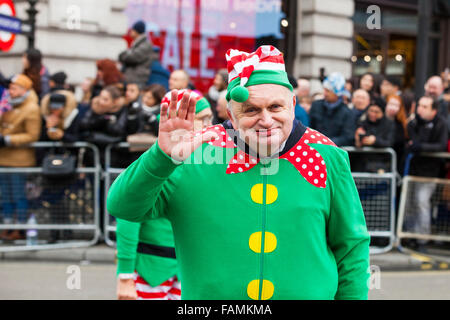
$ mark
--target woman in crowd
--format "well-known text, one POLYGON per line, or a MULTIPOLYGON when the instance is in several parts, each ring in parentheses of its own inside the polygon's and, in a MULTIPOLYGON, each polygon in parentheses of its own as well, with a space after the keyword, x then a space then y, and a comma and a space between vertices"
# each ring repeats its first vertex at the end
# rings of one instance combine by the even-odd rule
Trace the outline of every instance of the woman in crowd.
POLYGON ((396 153, 397 157, 397 171, 402 172, 404 157, 405 144, 407 139, 407 118, 405 109, 402 98, 397 95, 388 95, 386 101, 386 118, 394 122, 393 141, 393 148, 396 153))
POLYGON ((88 77, 86 77, 80 85, 81 93, 81 98, 79 101, 79 103, 87 105, 90 103, 92 94, 92 89, 95 79, 88 77))
POLYGON ((40 99, 46 94, 50 91, 49 80, 50 76, 48 71, 42 63, 42 56, 41 52, 37 49, 28 49, 23 55, 22 57, 23 73, 31 79, 33 83, 33 88, 36 93, 40 99))
MULTIPOLYGON (((56 90, 42 99, 41 108, 41 113, 44 119, 41 140, 48 141, 58 141, 71 143, 79 140, 79 125, 81 118, 81 114, 78 109, 76 99, 72 92, 65 90, 56 90)), ((43 185, 45 189, 40 199, 47 202, 51 222, 57 224, 66 224, 70 223, 69 216, 69 210, 66 194, 70 193, 75 194, 76 182, 75 177, 52 177, 46 176, 43 181, 43 185)), ((72 236, 72 230, 50 230, 50 236, 49 243, 54 243, 61 239, 66 240, 70 240, 72 236)), ((57 154, 71 154, 76 157, 78 155, 75 149, 57 148, 51 152, 57 154)), ((84 182, 80 180, 80 188, 84 186, 84 182)))
MULTIPOLYGON (((127 110, 124 106, 124 98, 121 91, 115 85, 110 85, 101 90, 100 95, 92 100, 91 107, 80 122, 80 129, 82 140, 93 143, 99 147, 100 151, 101 164, 104 165, 104 152, 107 145, 113 143, 124 141, 127 133, 127 110)), ((120 157, 113 157, 113 158, 120 162, 120 157)))
POLYGON ((91 99, 99 95, 103 88, 108 87, 106 86, 114 85, 123 90, 125 88, 123 83, 124 79, 123 74, 119 70, 116 63, 112 60, 108 59, 103 59, 96 62, 97 68, 97 72, 96 77, 92 85, 91 94, 91 99))
MULTIPOLYGON (((142 103, 138 110, 137 117, 130 121, 128 121, 128 132, 127 141, 130 145, 130 151, 144 151, 156 141, 158 132, 158 118, 160 111, 160 107, 161 101, 166 93, 166 89, 161 85, 157 84, 153 84, 146 87, 142 91, 142 103)), ((134 156, 130 159, 135 160, 138 158, 134 156)), ((139 154, 135 156, 141 155, 139 154)))
POLYGON ((221 92, 226 91, 228 84, 228 73, 226 69, 219 69, 215 75, 214 80, 212 85, 209 89, 207 95, 204 97, 207 99, 211 106, 213 114, 213 123, 216 124, 221 123, 227 119, 220 117, 217 113, 216 107, 218 102, 219 96, 221 92))
MULTIPOLYGON (((393 122, 385 117, 383 107, 376 103, 372 102, 367 109, 355 133, 355 146, 359 148, 364 147, 385 148, 392 147, 393 143, 393 136, 394 126, 393 122)), ((372 155, 369 160, 364 156, 362 167, 353 171, 372 172, 380 172, 380 170, 388 170, 389 166, 386 161, 384 155, 372 155)))
POLYGON ((165 87, 157 84, 153 84, 143 89, 142 104, 142 108, 139 117, 139 122, 138 133, 151 133, 157 136, 158 132, 158 124, 157 117, 160 111, 160 104, 166 93, 165 87))
POLYGON ((407 122, 413 119, 414 119, 416 107, 416 103, 415 94, 412 90, 408 89, 404 90, 401 96, 402 99, 402 103, 404 107, 406 116, 407 116, 407 122))
POLYGON ((359 84, 359 88, 367 91, 372 99, 374 99, 379 98, 380 94, 379 96, 377 81, 375 77, 372 73, 368 72, 364 74, 360 77, 359 84))

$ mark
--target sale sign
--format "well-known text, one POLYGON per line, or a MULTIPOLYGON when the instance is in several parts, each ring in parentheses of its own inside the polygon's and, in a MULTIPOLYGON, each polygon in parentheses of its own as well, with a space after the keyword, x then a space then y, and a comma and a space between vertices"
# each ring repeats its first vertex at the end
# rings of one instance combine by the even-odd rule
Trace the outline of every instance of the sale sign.
POLYGON ((264 37, 282 38, 280 31, 280 20, 285 16, 281 10, 281 0, 129 0, 126 12, 130 28, 138 20, 145 21, 147 30, 154 45, 159 46, 161 50, 161 64, 170 70, 183 69, 187 71, 197 89, 203 92, 207 91, 217 70, 226 67, 225 54, 230 47, 244 51, 254 51, 257 39, 264 37))

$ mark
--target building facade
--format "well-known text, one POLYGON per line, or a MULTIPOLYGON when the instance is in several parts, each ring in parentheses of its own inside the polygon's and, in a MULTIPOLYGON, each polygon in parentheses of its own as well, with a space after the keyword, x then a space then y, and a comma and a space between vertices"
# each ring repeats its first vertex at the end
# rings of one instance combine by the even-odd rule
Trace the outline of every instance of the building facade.
MULTIPOLYGON (((116 60, 119 53, 128 46, 122 37, 127 31, 127 18, 123 13, 127 5, 127 0, 97 0, 93 1, 83 0, 39 0, 36 6, 37 12, 36 20, 35 47, 43 53, 43 64, 48 68, 50 73, 64 71, 68 76, 67 81, 72 84, 79 84, 87 77, 96 77, 96 60, 106 58, 116 60)), ((0 52, 0 70, 6 77, 22 71, 21 55, 27 50, 28 43, 26 37, 18 34, 11 50, 7 52, 0 52)), ((29 6, 28 1, 14 1, 17 17, 26 20, 29 6)))
MULTIPOLYGON (((163 0, 39 0, 37 6, 38 11, 35 46, 43 52, 45 64, 51 72, 64 71, 69 75, 68 82, 72 84, 80 84, 85 77, 95 77, 96 70, 95 61, 104 58, 117 59, 119 53, 127 47, 124 36, 133 23, 140 19, 145 20, 152 43, 161 49, 161 63, 170 70, 182 68, 187 70, 199 91, 206 92, 217 70, 226 66, 224 56, 229 47, 251 52, 260 44, 272 44, 284 52, 288 72, 296 78, 303 77, 311 80, 312 92, 321 92, 321 82, 325 76, 335 71, 341 72, 347 79, 356 78, 365 72, 398 76, 405 87, 421 89, 426 78, 433 74, 440 74, 450 63, 450 0, 227 0, 163 0)), ((28 46, 25 36, 17 36, 12 50, 0 53, 1 64, 0 71, 7 76, 21 71, 21 56, 28 46)), ((18 17, 25 20, 28 0, 14 1, 18 17)))

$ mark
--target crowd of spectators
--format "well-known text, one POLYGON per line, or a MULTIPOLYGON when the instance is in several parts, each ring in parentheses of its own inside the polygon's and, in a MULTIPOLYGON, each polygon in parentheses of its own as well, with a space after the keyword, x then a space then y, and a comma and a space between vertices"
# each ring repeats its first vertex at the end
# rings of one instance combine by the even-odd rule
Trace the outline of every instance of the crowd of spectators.
MULTIPOLYGON (((77 99, 75 95, 75 88, 67 83, 68 75, 61 71, 51 74, 43 64, 41 52, 36 49, 27 50, 23 55, 23 70, 11 78, 0 77, 0 167, 26 167, 40 165, 40 159, 28 145, 34 141, 91 142, 101 150, 101 162, 104 167, 103 152, 108 144, 126 141, 137 147, 130 151, 144 151, 138 145, 151 145, 157 139, 159 107, 165 95, 172 89, 193 91, 202 96, 195 88, 186 71, 177 69, 171 73, 160 65, 158 49, 153 46, 145 35, 145 25, 139 22, 134 25, 131 33, 133 40, 130 48, 119 54, 117 61, 106 59, 97 61, 97 74, 93 77, 88 77, 80 84, 81 96, 77 99)), ((403 88, 399 78, 368 73, 359 77, 357 83, 346 79, 339 73, 333 72, 324 79, 321 90, 313 93, 308 79, 290 77, 296 96, 295 116, 302 123, 325 134, 339 146, 386 148, 393 148, 397 155, 397 170, 401 176, 407 159, 409 174, 432 177, 449 177, 442 160, 413 157, 409 163, 408 155, 424 152, 449 152, 450 110, 450 98, 449 77, 431 76, 425 84, 425 95, 415 100, 413 92, 403 88)), ((203 126, 228 120, 226 95, 227 81, 227 69, 217 70, 212 86, 203 94, 208 106, 196 115, 203 126)), ((9 181, 7 175, 1 174, 0 184, 2 197, 3 223, 11 223, 14 213, 18 222, 25 222, 27 209, 26 198, 24 192, 11 192, 12 184, 19 190, 25 185, 25 178, 20 175, 13 175, 17 181, 9 181)), ((388 170, 379 158, 365 159, 360 157, 351 159, 352 171, 377 172, 388 170)), ((127 155, 122 154, 116 158, 118 166, 124 167, 137 157, 132 152, 127 155)), ((2 231, 1 238, 16 239, 24 236, 17 230, 13 232, 2 231)))
MULTIPOLYGON (((311 93, 309 81, 302 79, 297 79, 297 99, 300 103, 296 107, 296 117, 306 125, 323 133, 332 139, 340 147, 353 147, 392 148, 397 154, 397 169, 400 175, 404 175, 404 167, 408 155, 423 152, 447 152, 450 147, 448 136, 450 129, 450 98, 449 79, 444 78, 444 73, 440 76, 433 76, 428 79, 425 85, 425 94, 421 97, 414 98, 414 93, 408 89, 404 90, 399 77, 375 75, 367 73, 360 76, 355 86, 352 81, 346 80, 340 73, 331 73, 323 82, 323 92, 311 93), (301 101, 306 101, 304 107, 301 101)), ((420 157, 414 157, 407 173, 425 176, 444 177, 446 172, 440 160, 440 165, 431 165, 435 170, 424 170, 422 166, 414 165, 420 157)), ((355 161, 351 164, 360 171, 379 172, 387 169, 382 166, 378 167, 361 165, 361 161, 355 161)))

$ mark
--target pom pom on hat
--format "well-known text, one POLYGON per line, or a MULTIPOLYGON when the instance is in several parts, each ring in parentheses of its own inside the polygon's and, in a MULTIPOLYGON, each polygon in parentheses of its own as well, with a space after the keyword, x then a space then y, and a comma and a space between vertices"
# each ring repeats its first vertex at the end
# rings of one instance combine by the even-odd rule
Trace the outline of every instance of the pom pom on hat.
POLYGON ((230 95, 231 99, 235 101, 240 103, 244 102, 248 99, 249 95, 249 92, 247 88, 243 86, 236 86, 231 90, 230 95))

